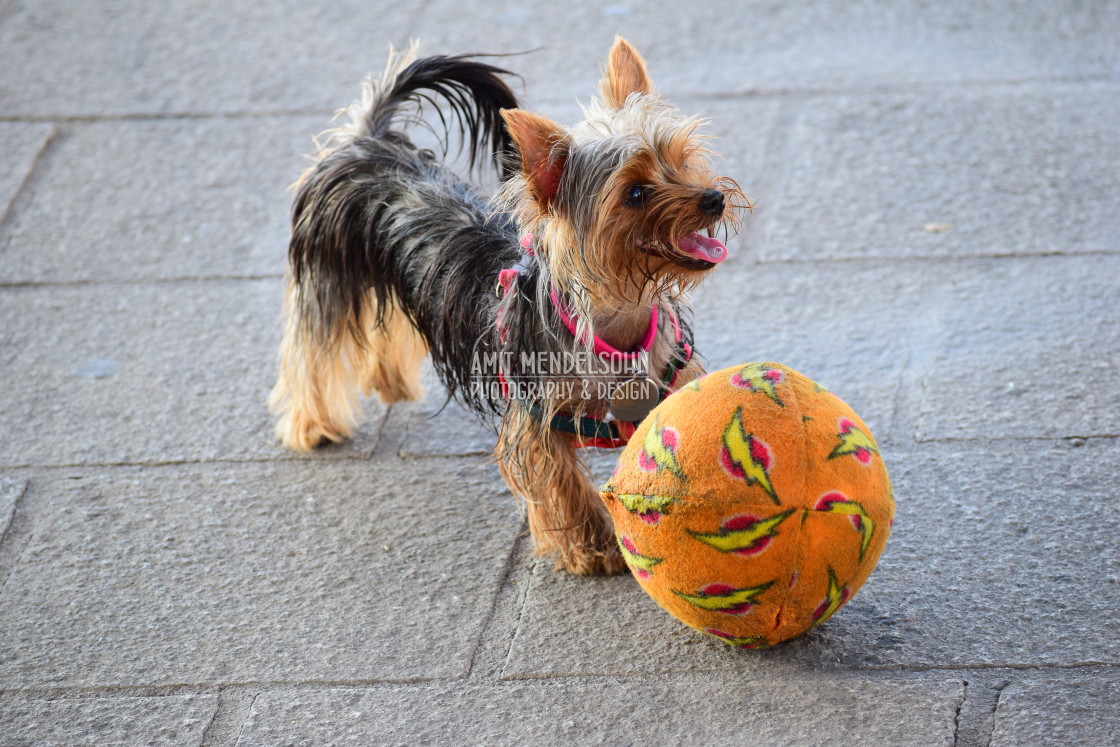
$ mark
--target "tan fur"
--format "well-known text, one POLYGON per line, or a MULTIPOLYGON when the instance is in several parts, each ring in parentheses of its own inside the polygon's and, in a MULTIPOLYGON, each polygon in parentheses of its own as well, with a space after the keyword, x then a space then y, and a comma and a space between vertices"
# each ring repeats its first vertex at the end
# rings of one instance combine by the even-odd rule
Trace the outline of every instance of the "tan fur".
MULTIPOLYGON (((419 381, 421 365, 428 352, 425 341, 401 310, 395 307, 385 315, 381 328, 375 329, 368 335, 368 344, 361 377, 361 390, 367 396, 375 392, 381 402, 388 404, 400 401, 415 401, 423 398, 423 390, 419 381)), ((370 307, 375 304, 371 296, 370 307)))
MULTIPOLYGON (((682 295, 704 276, 655 252, 636 251, 641 237, 656 236, 666 243, 713 225, 713 217, 699 209, 698 196, 714 188, 724 193, 728 208, 724 228, 734 230, 738 211, 750 205, 735 182, 712 171, 699 120, 683 117, 656 94, 642 58, 625 40, 617 38, 600 87, 602 98, 585 108, 586 120, 570 131, 537 114, 512 110, 502 113, 523 157, 523 175, 505 186, 504 202, 519 213, 522 230, 532 234, 552 280, 571 303, 579 320, 579 333, 597 334, 620 349, 631 349, 645 330, 652 306, 682 295), (577 142, 591 146, 604 139, 631 141, 637 152, 618 169, 595 201, 598 211, 587 233, 552 212, 550 202, 570 148, 577 142), (620 207, 631 184, 652 185, 655 198, 646 211, 620 207)), ((623 568, 618 549, 587 469, 574 448, 576 438, 555 432, 529 416, 519 405, 511 404, 495 452, 504 479, 524 504, 537 555, 557 555, 559 565, 576 574, 610 573, 623 568)), ((540 402, 545 424, 556 411, 575 415, 606 411, 607 401, 540 402)), ((650 353, 651 369, 663 370, 672 351, 663 331, 650 353)), ((678 388, 704 374, 699 361, 691 360, 674 382, 678 388)))
POLYGON ((617 36, 611 49, 604 78, 600 85, 600 89, 603 100, 618 108, 622 107, 629 96, 634 93, 645 95, 652 93, 652 84, 648 75, 644 58, 621 36, 617 36))
POLYGON ((301 452, 311 451, 325 441, 339 442, 353 435, 361 414, 359 393, 370 394, 375 390, 383 403, 420 399, 424 395, 419 381, 421 363, 427 352, 426 345, 402 311, 396 308, 387 309, 382 324, 376 327, 371 320, 376 317, 376 300, 371 297, 360 320, 356 324, 346 325, 334 335, 336 342, 328 348, 301 326, 296 307, 296 289, 289 284, 285 302, 286 323, 280 351, 279 377, 269 399, 269 409, 282 416, 276 426, 276 434, 286 447, 301 452), (362 338, 355 334, 354 329, 366 331, 362 338))
MULTIPOLYGON (((588 409, 603 410, 608 403, 598 400, 574 400, 563 402, 540 402, 544 414, 541 421, 533 419, 520 405, 513 403, 503 421, 494 453, 501 474, 527 516, 535 555, 557 557, 557 567, 578 575, 614 574, 625 570, 614 536, 613 528, 588 469, 578 450, 575 437, 554 431, 544 425, 557 411, 579 416, 588 409)), ((658 336, 650 353, 652 368, 663 371, 671 351, 666 336, 658 336)), ((678 374, 673 388, 679 388, 704 374, 701 363, 693 357, 678 374)), ((600 379, 586 377, 595 385, 600 379)))
POLYGON ((574 447, 572 438, 543 427, 515 404, 516 409, 504 418, 495 453, 500 471, 507 484, 518 499, 527 517, 535 554, 539 556, 556 556, 558 567, 577 575, 614 574, 623 571, 625 566, 614 538, 613 525, 591 481, 590 473, 574 447))
POLYGON ((568 145, 570 141, 563 128, 540 115, 519 109, 501 111, 509 133, 517 144, 521 155, 522 168, 526 183, 540 210, 547 212, 550 203, 556 193, 568 145))

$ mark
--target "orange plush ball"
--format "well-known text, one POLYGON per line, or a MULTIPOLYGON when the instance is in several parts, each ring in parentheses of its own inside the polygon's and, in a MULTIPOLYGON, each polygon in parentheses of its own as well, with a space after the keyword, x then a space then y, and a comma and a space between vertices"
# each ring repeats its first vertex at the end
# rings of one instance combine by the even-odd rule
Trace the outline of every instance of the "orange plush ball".
POLYGON ((614 476, 600 491, 612 516, 624 558, 644 590, 665 609, 686 624, 738 646, 757 649, 787 640, 826 620, 850 599, 872 572, 887 540, 895 508, 886 467, 869 429, 844 401, 799 373, 776 363, 751 363, 716 371, 679 390, 654 409, 638 428, 622 453, 614 476))

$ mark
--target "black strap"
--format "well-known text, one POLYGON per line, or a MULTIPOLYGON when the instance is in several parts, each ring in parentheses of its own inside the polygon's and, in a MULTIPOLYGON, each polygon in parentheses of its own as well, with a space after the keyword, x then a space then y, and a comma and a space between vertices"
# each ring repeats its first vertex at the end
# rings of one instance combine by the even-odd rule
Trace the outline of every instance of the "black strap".
MULTIPOLYGON (((556 413, 549 422, 549 427, 554 430, 578 436, 585 439, 619 440, 621 437, 618 430, 617 421, 606 421, 586 416, 574 417, 564 414, 556 413)), ((519 400, 531 417, 539 422, 543 421, 543 412, 538 402, 532 401, 519 400)), ((635 421, 634 426, 639 425, 635 421)))
MULTIPOLYGON (((607 421, 587 416, 575 417, 557 412, 548 423, 551 429, 585 438, 618 440, 621 438, 617 426, 617 421, 607 421)), ((669 394, 668 386, 679 370, 684 368, 690 358, 689 351, 682 339, 677 344, 678 354, 671 357, 663 377, 664 387, 661 392, 659 402, 664 401, 669 394)), ((538 401, 519 400, 520 404, 524 407, 531 417, 539 422, 543 422, 543 411, 538 401)), ((637 427, 641 421, 631 421, 632 426, 637 427)))

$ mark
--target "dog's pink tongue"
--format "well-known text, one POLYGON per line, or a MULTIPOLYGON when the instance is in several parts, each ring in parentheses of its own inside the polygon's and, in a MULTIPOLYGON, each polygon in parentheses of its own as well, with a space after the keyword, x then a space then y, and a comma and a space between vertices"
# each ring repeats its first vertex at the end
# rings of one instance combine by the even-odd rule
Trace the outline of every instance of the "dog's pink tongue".
POLYGON ((716 264, 726 259, 728 252, 724 244, 718 240, 704 235, 698 232, 693 232, 676 241, 676 248, 681 252, 691 257, 716 264))

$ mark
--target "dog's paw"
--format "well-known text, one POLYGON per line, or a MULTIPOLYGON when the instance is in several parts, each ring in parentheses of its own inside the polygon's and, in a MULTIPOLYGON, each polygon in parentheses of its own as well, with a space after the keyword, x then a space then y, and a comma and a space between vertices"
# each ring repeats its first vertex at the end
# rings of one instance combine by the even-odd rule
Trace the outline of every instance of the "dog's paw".
POLYGON ((557 566, 558 570, 562 569, 574 575, 616 575, 626 571, 627 567, 616 544, 612 541, 606 548, 573 548, 559 559, 557 566))
POLYGON ((275 433, 285 447, 296 452, 309 452, 322 445, 343 440, 348 434, 343 433, 337 428, 327 428, 309 418, 296 417, 294 413, 288 412, 276 424, 275 433))

